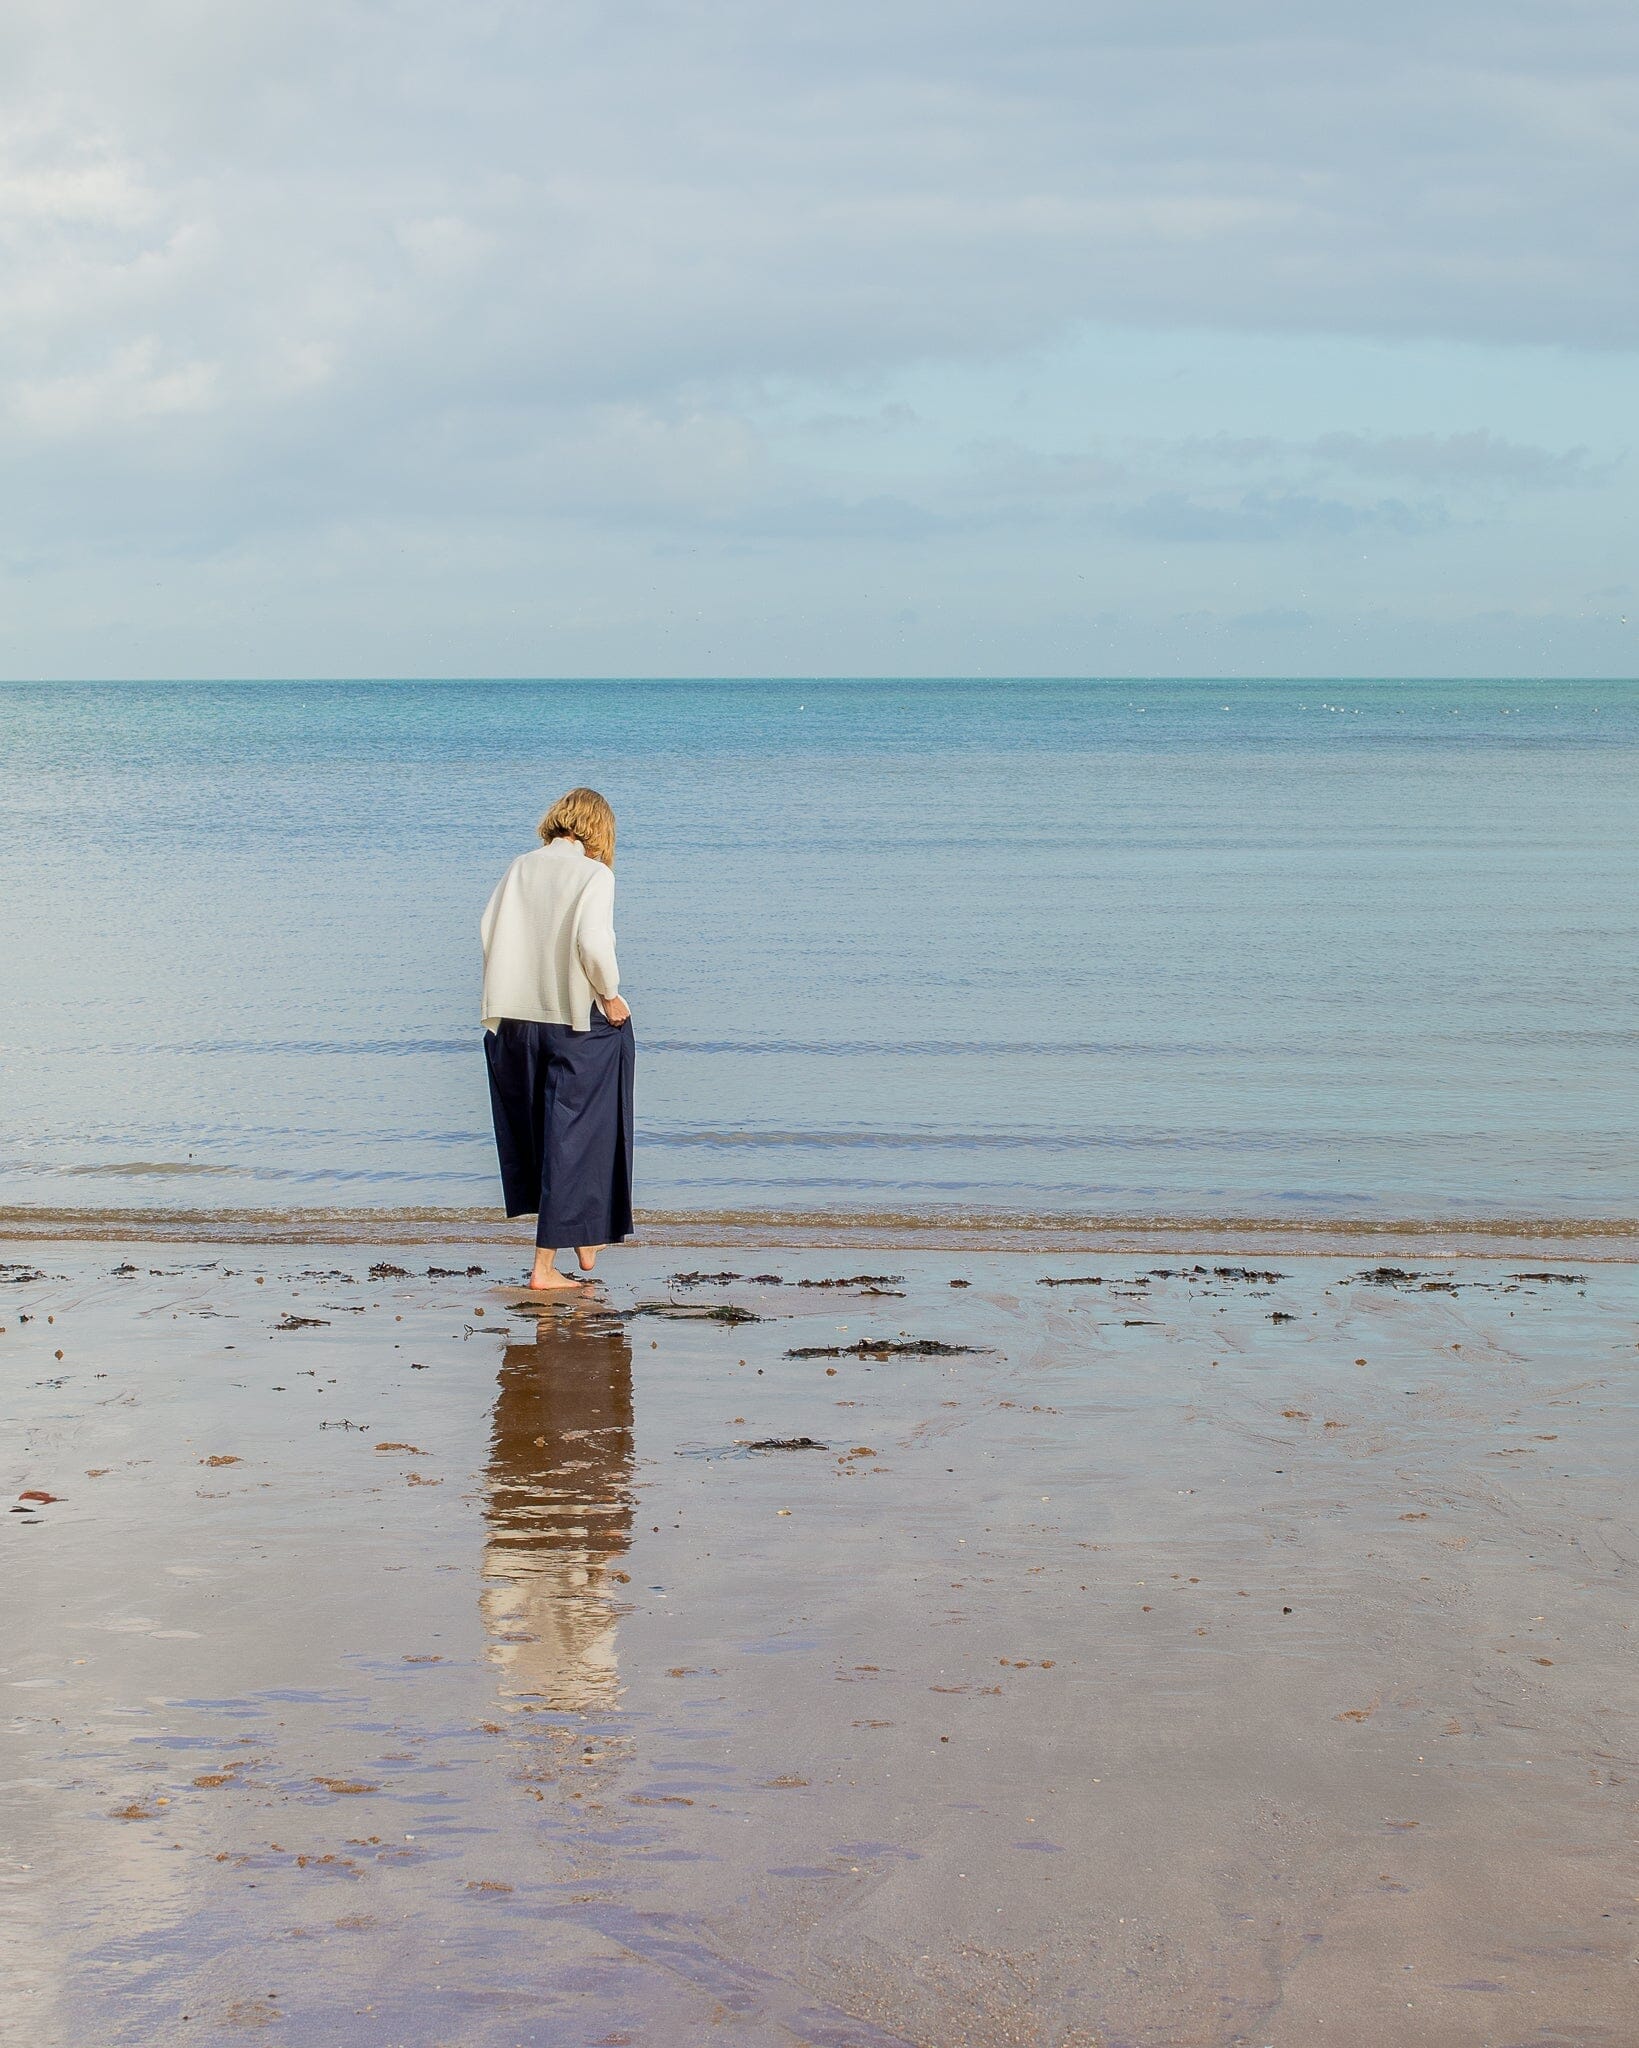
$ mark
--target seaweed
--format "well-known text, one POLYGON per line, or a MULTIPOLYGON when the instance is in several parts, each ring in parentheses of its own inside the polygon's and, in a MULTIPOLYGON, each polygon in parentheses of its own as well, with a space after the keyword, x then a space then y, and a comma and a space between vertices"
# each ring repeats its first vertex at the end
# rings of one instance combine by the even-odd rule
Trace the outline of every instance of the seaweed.
POLYGON ((860 1288, 879 1289, 895 1287, 903 1283, 904 1275, 873 1275, 862 1274, 844 1277, 816 1279, 806 1278, 800 1279, 795 1283, 799 1288, 812 1289, 845 1289, 860 1288))
POLYGON ((977 1354, 987 1347, 945 1343, 938 1340, 874 1340, 862 1338, 852 1345, 801 1347, 788 1350, 784 1356, 794 1359, 856 1357, 877 1360, 903 1356, 946 1357, 977 1354))
POLYGON ((649 1316, 688 1321, 710 1321, 731 1326, 764 1320, 754 1312, 734 1304, 700 1305, 663 1301, 643 1303, 621 1313, 627 1319, 649 1316))

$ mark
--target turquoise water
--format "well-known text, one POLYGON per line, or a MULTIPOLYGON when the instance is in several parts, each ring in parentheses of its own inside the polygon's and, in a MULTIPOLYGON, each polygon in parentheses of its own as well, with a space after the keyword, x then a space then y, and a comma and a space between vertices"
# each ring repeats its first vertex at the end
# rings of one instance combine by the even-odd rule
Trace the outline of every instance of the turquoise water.
POLYGON ((639 1040, 639 1203, 647 1209, 976 1210, 1271 1217, 1633 1216, 1639 1146, 1639 684, 912 682, 782 683, 503 682, 0 687, 0 1204, 106 1207, 490 1206, 497 1200, 477 1020, 477 914, 550 799, 579 780, 603 788, 621 816, 617 933, 639 1040))

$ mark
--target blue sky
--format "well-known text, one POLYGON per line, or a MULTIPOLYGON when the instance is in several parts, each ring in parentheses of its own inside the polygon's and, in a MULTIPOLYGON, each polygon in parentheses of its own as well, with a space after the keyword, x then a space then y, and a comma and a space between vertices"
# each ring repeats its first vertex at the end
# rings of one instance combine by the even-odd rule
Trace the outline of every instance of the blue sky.
POLYGON ((0 673, 13 676, 660 673, 1635 674, 1639 493, 1631 447, 1639 388, 1639 14, 1605 0, 1354 6, 846 0, 804 11, 740 3, 607 6, 340 0, 19 0, 0 25, 0 443, 0 673))

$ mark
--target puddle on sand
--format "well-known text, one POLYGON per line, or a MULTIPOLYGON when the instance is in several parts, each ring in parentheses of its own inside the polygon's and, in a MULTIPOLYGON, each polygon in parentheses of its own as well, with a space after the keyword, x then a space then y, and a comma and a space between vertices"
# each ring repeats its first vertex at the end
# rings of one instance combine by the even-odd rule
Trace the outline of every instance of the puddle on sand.
POLYGON ((796 1285, 853 1274, 833 1253, 782 1253, 779 1294, 755 1275, 712 1291, 762 1322, 622 1318, 666 1282, 664 1253, 610 1256, 607 1303, 518 1307, 455 1252, 427 1279, 399 1252, 234 1252, 227 1271, 114 1272, 123 1251, 53 1245, 0 1311, 10 1500, 4 1673, 14 1717, 7 1811, 6 2023, 35 2048, 242 2038, 460 2048, 717 2039, 873 2048, 902 2043, 1342 2044, 1625 2036, 1634 1900, 1625 1875, 1632 1521, 1634 1271, 1597 1265, 1575 1286, 1480 1262, 1364 1285, 1360 1259, 1170 1274, 1120 1259, 1084 1286, 1085 1257, 895 1255, 892 1299, 796 1285), (1156 1322, 1123 1314, 1140 1281, 1156 1322))

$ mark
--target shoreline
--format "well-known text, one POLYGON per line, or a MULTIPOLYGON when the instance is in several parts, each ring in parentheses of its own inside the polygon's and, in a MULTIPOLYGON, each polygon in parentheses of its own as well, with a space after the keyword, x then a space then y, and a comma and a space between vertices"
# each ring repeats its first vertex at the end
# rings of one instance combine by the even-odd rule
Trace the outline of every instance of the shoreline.
MULTIPOLYGON (((1014 1251, 1181 1255, 1215 1253, 1296 1257, 1571 1258, 1604 1264, 1639 1261, 1639 1218, 1534 1216, 1437 1218, 1074 1215, 1060 1212, 979 1213, 928 1209, 880 1212, 744 1210, 638 1212, 628 1249, 685 1247, 735 1249, 862 1249, 892 1247, 980 1253, 1014 1251)), ((0 1205, 0 1243, 76 1242, 236 1245, 521 1245, 529 1236, 529 1218, 506 1220, 487 1208, 104 1209, 0 1205)))

